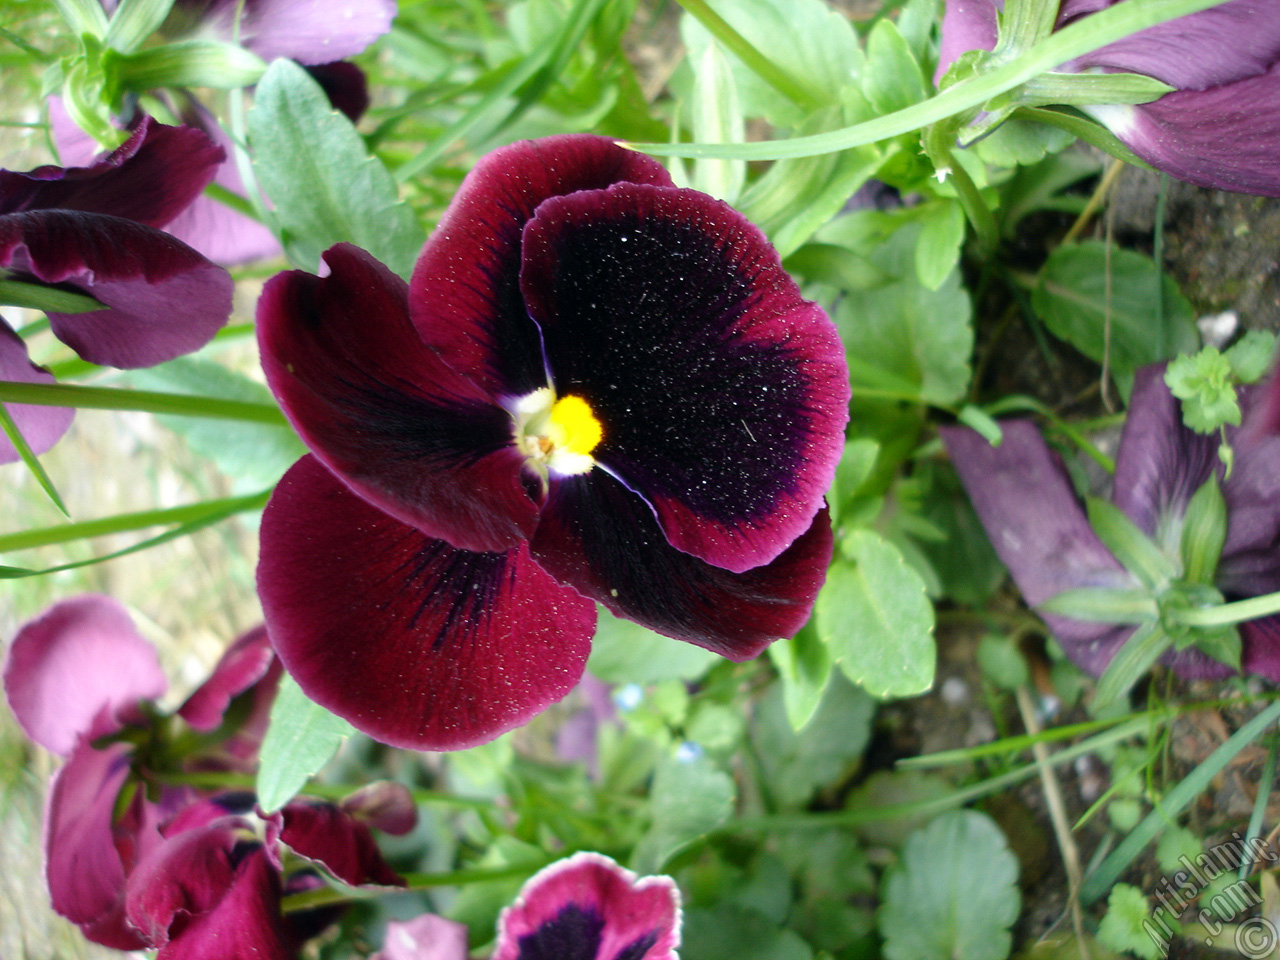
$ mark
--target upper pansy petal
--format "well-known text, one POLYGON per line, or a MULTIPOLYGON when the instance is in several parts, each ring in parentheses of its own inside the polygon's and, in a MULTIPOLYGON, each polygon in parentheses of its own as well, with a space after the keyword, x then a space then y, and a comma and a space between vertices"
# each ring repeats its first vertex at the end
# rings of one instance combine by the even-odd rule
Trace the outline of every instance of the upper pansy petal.
MULTIPOLYGON (((1273 0, 1233 0, 1218 6, 1154 25, 1093 51, 1072 62, 1069 69, 1082 70, 1097 68, 1148 75, 1182 90, 1206 90, 1263 73, 1280 59, 1280 20, 1273 0)), ((1083 16, 1124 0, 1064 0, 1059 11, 1059 29, 1083 16)))
POLYGON ((206 732, 214 730, 222 723, 225 712, 233 699, 249 690, 274 672, 278 676, 278 664, 264 626, 260 626, 241 636, 221 656, 208 679, 197 688, 178 710, 178 715, 195 729, 206 732))
POLYGON ((844 351, 833 324, 819 306, 804 300, 763 233, 729 206, 697 191, 627 183, 545 200, 525 230, 521 284, 530 314, 539 324, 556 393, 584 398, 604 434, 593 454, 595 461, 649 501, 671 545, 715 565, 738 573, 771 561, 809 527, 832 480, 842 449, 850 390, 844 351))
POLYGON ((341 244, 324 254, 332 273, 323 279, 297 271, 278 275, 267 284, 258 306, 259 339, 266 379, 304 442, 347 486, 380 509, 430 535, 470 550, 505 550, 528 536, 536 523, 537 507, 522 479, 525 458, 515 448, 510 414, 421 343, 407 317, 404 282, 364 251, 341 244))
MULTIPOLYGON (((71 407, 40 406, 27 404, 5 404, 5 410, 9 413, 21 434, 36 455, 47 452, 70 428, 75 412, 71 407)), ((0 316, 0 380, 45 384, 54 382, 53 376, 30 361, 25 343, 0 316)), ((20 456, 7 435, 0 435, 0 464, 19 461, 20 456)))
MULTIPOLYGON (((97 751, 84 739, 51 781, 44 818, 45 871, 52 904, 58 913, 81 926, 88 939, 121 950, 137 950, 146 944, 132 931, 123 921, 126 872, 115 844, 113 818, 118 795, 130 772, 131 746, 119 743, 97 751)), ((158 842, 160 837, 150 825, 151 839, 158 842)), ((146 837, 137 838, 147 848, 152 845, 146 837)))
POLYGON ((0 216, 0 265, 47 283, 67 283, 105 304, 107 308, 78 314, 49 313, 54 334, 87 361, 123 368, 149 366, 196 350, 205 345, 226 321, 231 311, 233 283, 228 273, 181 242, 158 230, 118 217, 57 210, 48 210, 0 216))
POLYGON ((467 960, 467 929, 464 925, 433 914, 424 914, 403 922, 392 921, 388 923, 382 949, 369 960, 467 960))
POLYGON ((57 754, 68 755, 80 737, 94 738, 116 731, 141 700, 156 699, 168 686, 152 645, 138 633, 127 611, 112 597, 86 595, 58 603, 20 629, 8 652, 4 670, 4 687, 10 706, 22 727, 33 740, 57 754))
POLYGON ((1268 196, 1280 196, 1280 155, 1267 146, 1280 138, 1280 61, 1263 74, 1203 91, 1174 91, 1150 103, 1137 106, 1107 105, 1087 108, 1094 117, 1106 125, 1142 159, 1176 178, 1205 187, 1268 196))
POLYGON ((589 475, 565 478, 554 483, 532 546, 534 556, 553 576, 607 606, 612 612, 665 635, 695 643, 737 662, 755 657, 773 641, 793 635, 807 621, 831 560, 833 544, 829 520, 824 510, 792 545, 771 563, 737 574, 711 565, 669 545, 646 503, 616 480, 598 470, 589 475))
POLYGON ((164 226, 200 195, 226 157, 226 152, 197 128, 164 125, 144 116, 121 147, 85 167, 44 166, 26 173, 0 170, 0 214, 54 208, 117 216, 157 228, 164 226))
POLYGON ((336 804, 301 797, 289 803, 280 812, 281 822, 280 839, 300 855, 321 863, 338 878, 349 885, 372 884, 388 886, 405 886, 405 880, 392 870, 382 857, 368 826, 358 821, 336 804))
POLYGON ((501 913, 495 960, 678 960, 681 916, 679 891, 671 877, 662 876, 637 877, 602 854, 583 852, 545 868, 525 883, 516 902, 501 913))
POLYGON ((993 50, 998 38, 998 13, 996 0, 946 0, 941 29, 941 36, 937 69, 934 75, 935 83, 941 79, 953 62, 966 52, 973 50, 993 50))
MULTIPOLYGON (((1088 587, 1129 587, 1137 584, 1094 533, 1059 460, 1050 450, 1033 423, 1024 420, 1001 420, 1003 439, 997 448, 968 427, 945 427, 940 430, 946 449, 995 550, 1008 569, 1028 605, 1035 607, 1065 590, 1088 587)), ((1088 672, 1099 675, 1132 629, 1105 623, 1089 623, 1053 615, 1043 617, 1069 657, 1088 672)))
POLYGON ((489 153, 469 173, 422 252, 411 280, 410 308, 413 321, 425 341, 495 397, 524 395, 546 385, 541 344, 536 326, 530 322, 519 288, 522 230, 540 204, 551 197, 627 182, 671 185, 670 177, 657 161, 598 136, 575 134, 519 142, 489 153))
POLYGON ((213 33, 228 41, 237 38, 239 43, 267 61, 283 57, 308 65, 326 63, 358 54, 389 30, 396 11, 395 0, 244 0, 178 0, 170 28, 175 24, 206 34, 213 33), (241 14, 237 30, 236 14, 241 14))
POLYGON ((573 688, 584 668, 595 618, 594 606, 571 589, 558 584, 532 561, 525 545, 506 553, 473 553, 456 549, 403 524, 354 495, 309 455, 285 474, 263 516, 258 584, 271 638, 285 666, 311 698, 382 742, 420 749, 457 749, 485 742, 531 718, 573 688))

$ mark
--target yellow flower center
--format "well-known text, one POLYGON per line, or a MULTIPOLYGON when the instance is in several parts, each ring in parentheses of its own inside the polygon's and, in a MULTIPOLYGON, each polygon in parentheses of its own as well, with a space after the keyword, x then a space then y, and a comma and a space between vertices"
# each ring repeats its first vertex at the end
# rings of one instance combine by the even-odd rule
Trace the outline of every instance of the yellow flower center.
POLYGON ((545 479, 549 470, 561 475, 583 474, 590 471, 596 463, 591 455, 603 438, 603 427, 587 400, 580 396, 571 394, 556 398, 552 389, 547 386, 519 399, 514 406, 516 444, 545 479))

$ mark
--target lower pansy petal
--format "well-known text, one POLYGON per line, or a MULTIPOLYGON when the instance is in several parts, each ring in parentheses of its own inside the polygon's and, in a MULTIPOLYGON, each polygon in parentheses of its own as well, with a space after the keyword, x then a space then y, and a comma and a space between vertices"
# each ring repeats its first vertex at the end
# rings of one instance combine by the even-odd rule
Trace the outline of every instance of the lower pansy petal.
POLYGON ((580 853, 541 870, 525 883, 515 904, 504 910, 500 918, 498 941, 492 960, 676 960, 680 939, 680 895, 673 880, 664 876, 638 877, 599 853, 580 853))
POLYGON ((506 550, 530 534, 536 522, 537 508, 523 481, 524 458, 515 447, 510 413, 422 344, 408 319, 405 283, 367 253, 349 245, 338 245, 323 255, 331 271, 325 279, 297 271, 276 276, 265 288, 257 311, 264 373, 288 417, 312 452, 363 498, 407 524, 468 550, 506 550))
POLYGON ((57 754, 68 755, 80 737, 94 738, 116 731, 142 701, 160 697, 168 687, 153 646, 139 634, 126 609, 116 600, 102 595, 86 595, 60 602, 21 628, 8 651, 4 671, 5 694, 16 717, 31 739, 57 754))
MULTIPOLYGON (((74 408, 5 403, 5 410, 10 415, 24 439, 36 455, 47 452, 70 428, 75 413, 74 408)), ((53 376, 30 361, 25 344, 0 316, 0 380, 46 384, 55 382, 53 376)), ((0 464, 15 462, 21 459, 15 447, 6 434, 0 433, 0 464)))
POLYGON ((825 509, 783 554, 770 563, 738 574, 711 565, 670 546, 646 503, 616 480, 598 470, 589 475, 565 478, 553 483, 533 545, 533 555, 552 575, 605 605, 612 612, 668 636, 694 643, 737 662, 755 657, 773 641, 794 635, 807 620, 831 559, 833 540, 825 509))
POLYGON ((831 482, 841 453, 850 392, 844 351, 833 324, 819 306, 804 300, 763 233, 729 206, 697 191, 628 183, 546 200, 525 229, 521 285, 530 314, 540 325, 556 394, 584 399, 603 431, 593 459, 650 502, 669 541, 678 549, 737 573, 771 561, 808 528, 831 482))
POLYGON ((0 215, 0 266, 13 270, 20 279, 32 277, 47 284, 67 284, 105 304, 107 308, 78 314, 48 313, 54 334, 87 361, 122 368, 147 367, 196 350, 205 345, 225 323, 231 311, 233 283, 228 273, 180 241, 158 230, 112 216, 56 210, 0 215))
POLYGON ((369 827, 357 821, 336 804, 301 797, 287 804, 280 812, 280 839, 298 854, 322 864, 339 879, 350 885, 373 884, 387 886, 404 886, 405 881, 389 867, 381 855, 369 827))
POLYGON ((213 731, 220 725, 232 700, 266 678, 276 664, 274 653, 264 627, 260 626, 241 636, 221 656, 208 679, 184 702, 177 712, 191 726, 203 732, 213 731))
POLYGON ((457 749, 485 742, 521 724, 572 690, 584 668, 595 619, 594 605, 571 589, 557 583, 532 560, 525 545, 503 554, 461 551, 403 524, 353 494, 310 455, 288 471, 266 509, 262 523, 258 584, 271 639, 287 669, 311 698, 383 743, 419 749, 457 749))

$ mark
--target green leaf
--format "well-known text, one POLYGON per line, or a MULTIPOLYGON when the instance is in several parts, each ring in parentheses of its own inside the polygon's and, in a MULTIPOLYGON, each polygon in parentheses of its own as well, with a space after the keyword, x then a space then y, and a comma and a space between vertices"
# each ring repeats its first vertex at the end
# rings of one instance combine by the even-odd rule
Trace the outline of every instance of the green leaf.
POLYGON ((816 603, 816 623, 820 637, 827 643, 845 675, 877 697, 907 697, 924 692, 933 683, 935 656, 933 608, 926 595, 924 583, 895 547, 870 530, 855 530, 842 544, 843 557, 833 565, 816 603))
POLYGON ((1184 516, 1180 548, 1184 579, 1192 583, 1212 585, 1225 541, 1227 530, 1226 506, 1216 475, 1211 475, 1189 500, 1184 516))
POLYGON ((274 205, 277 222, 290 254, 307 269, 316 271, 322 251, 343 240, 364 248, 402 277, 409 276, 425 236, 408 205, 399 202, 395 182, 378 159, 367 152, 363 140, 346 117, 332 108, 320 86, 298 64, 282 59, 274 62, 258 85, 248 123, 255 170, 261 186, 274 205))
POLYGON ((0 303, 48 312, 75 314, 105 309, 106 305, 85 294, 36 283, 15 280, 4 275, 4 271, 0 271, 0 303))
POLYGON ((252 85, 263 76, 266 65, 257 55, 240 46, 216 40, 192 39, 141 49, 135 53, 119 54, 109 51, 104 56, 104 64, 125 88, 138 91, 161 87, 206 87, 218 89, 236 89, 252 85))
POLYGON ((1104 711, 1127 696, 1134 685, 1172 645, 1172 640, 1158 623, 1143 623, 1134 631, 1112 658, 1098 683, 1093 701, 1094 714, 1104 711))
MULTIPOLYGON (((691 110, 692 133, 696 140, 714 142, 741 142, 745 140, 745 130, 737 95, 736 80, 718 43, 713 42, 708 44, 696 67, 691 110)), ((741 160, 702 159, 694 161, 692 187, 731 204, 737 200, 746 181, 746 162, 741 160)))
POLYGON ((1011 948, 1010 928, 1019 914, 1018 865, 1001 832, 989 816, 969 810, 946 812, 907 838, 900 861, 886 873, 878 918, 886 960, 1005 960, 1011 948))
POLYGON ((1165 382, 1174 396, 1181 400, 1183 421, 1189 429, 1204 434, 1214 433, 1226 424, 1239 425, 1241 421, 1241 412, 1237 398, 1231 362, 1215 348, 1210 346, 1194 354, 1179 356, 1169 363, 1164 375, 1165 382))
POLYGON ((880 116, 908 107, 927 98, 923 74, 905 39, 890 19, 880 19, 872 29, 867 39, 867 61, 861 76, 863 94, 880 116))
POLYGON ((792 729, 797 732, 804 728, 814 716, 832 675, 834 664, 827 646, 820 639, 814 626, 810 622, 793 638, 776 641, 768 647, 769 656, 780 676, 787 717, 792 729))
POLYGON ((656 769, 650 796, 653 820, 648 831, 635 848, 630 867, 641 875, 661 873, 667 862, 681 850, 728 820, 733 808, 735 789, 732 779, 704 755, 687 761, 673 757, 665 758, 656 769))
POLYGON ((1010 637, 992 634, 986 634, 979 642, 976 655, 977 662, 984 676, 997 686, 1010 691, 1029 683, 1030 675, 1026 660, 1010 637))
POLYGON ((1121 564, 1151 590, 1160 591, 1180 572, 1176 564, 1122 511, 1109 501, 1095 497, 1087 497, 1086 504, 1089 521, 1095 533, 1121 564))
POLYGON ((970 303, 957 271, 952 271, 935 291, 924 288, 917 277, 915 253, 921 227, 910 219, 913 214, 890 215, 874 213, 844 217, 818 232, 820 241, 844 245, 894 279, 873 289, 847 291, 833 313, 843 339, 855 389, 884 390, 889 380, 912 386, 920 401, 948 407, 964 396, 969 386, 973 335, 970 303))
POLYGON ((23 435, 8 409, 0 402, 0 427, 20 458, 56 507, 65 516, 70 516, 67 508, 47 472, 23 435))
POLYGON ((701 647, 664 637, 636 623, 615 617, 603 607, 599 607, 597 630, 586 669, 606 683, 648 685, 667 680, 691 681, 701 677, 712 664, 720 659, 717 655, 701 647))
POLYGON ((1119 883, 1112 890, 1108 902, 1108 909, 1098 929, 1098 938, 1101 943, 1116 950, 1129 952, 1145 960, 1158 960, 1165 955, 1159 938, 1154 938, 1148 928, 1157 929, 1151 917, 1148 901, 1142 892, 1129 884, 1119 883))
POLYGON ((111 17, 104 41, 105 45, 124 52, 131 51, 154 33, 165 20, 174 4, 174 0, 121 0, 111 17))
POLYGON ((287 674, 281 677, 280 687, 271 711, 269 727, 262 743, 256 786, 258 802, 264 812, 273 812, 286 803, 331 759, 343 742, 355 731, 347 721, 334 715, 307 698, 295 681, 287 674))
POLYGON ((937 290, 956 267, 965 235, 966 223, 963 209, 959 202, 952 200, 941 200, 926 206, 921 213, 921 229, 916 247, 915 260, 916 273, 921 284, 930 290, 937 290))
POLYGON ((1250 330, 1245 332, 1237 342, 1227 349, 1225 355, 1237 380, 1243 383, 1254 383, 1260 380, 1271 368, 1276 351, 1277 337, 1272 331, 1250 330))
MULTIPOLYGON (((226 420, 160 416, 160 421, 187 441, 193 452, 210 461, 223 473, 235 481, 234 490, 247 492, 274 485, 288 468, 308 451, 288 423, 234 423, 226 420)), ((271 404, 275 401, 265 386, 216 362, 196 358, 184 357, 151 368, 129 372, 129 380, 141 388, 254 403, 271 404)))
POLYGON ((713 909, 688 907, 683 913, 681 955, 699 960, 813 960, 813 951, 795 932, 783 928, 759 913, 733 904, 720 904, 713 909))
POLYGON ((1149 589, 1141 588, 1113 588, 1088 587, 1065 590, 1042 602, 1036 609, 1042 613, 1066 617, 1087 622, 1112 623, 1116 624, 1154 622, 1159 616, 1158 604, 1149 589))
POLYGON ((1199 338, 1194 322, 1194 311, 1171 277, 1161 275, 1152 259, 1128 249, 1112 248, 1109 267, 1106 244, 1097 240, 1074 245, 1063 245, 1053 252, 1040 273, 1040 283, 1032 292, 1032 305, 1051 332, 1100 364, 1107 353, 1107 319, 1110 315, 1110 366, 1118 381, 1127 384, 1138 367, 1170 359, 1183 351, 1197 349, 1199 338), (1159 296, 1164 296, 1164 326, 1157 325, 1157 315, 1153 305, 1159 296))
POLYGON ((879 456, 880 446, 876 441, 860 437, 847 442, 837 468, 835 480, 828 496, 832 525, 837 526, 847 518, 848 508, 852 501, 859 493, 861 488, 871 475, 879 456))
POLYGON ((1076 138, 1069 132, 1043 124, 1025 121, 1015 116, 1000 125, 992 132, 971 147, 984 161, 999 166, 1009 167, 1030 165, 1037 163, 1049 155, 1058 153, 1073 143, 1076 138))
POLYGON ((764 772, 763 786, 778 808, 795 809, 803 807, 819 789, 839 782, 858 767, 869 740, 876 703, 872 698, 837 674, 828 685, 813 719, 803 732, 796 732, 787 715, 784 690, 776 686, 760 703, 753 718, 751 737, 764 772))

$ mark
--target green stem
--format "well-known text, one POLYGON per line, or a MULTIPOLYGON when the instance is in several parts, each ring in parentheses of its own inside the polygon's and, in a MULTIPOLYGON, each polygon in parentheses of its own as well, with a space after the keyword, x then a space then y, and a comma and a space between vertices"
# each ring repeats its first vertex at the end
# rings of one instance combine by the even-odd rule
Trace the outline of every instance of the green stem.
MULTIPOLYGON (((423 873, 405 873, 406 889, 415 890, 429 889, 443 886, 460 886, 465 884, 527 877, 554 861, 551 858, 502 867, 465 869, 431 874, 423 873)), ((357 900, 363 899, 389 892, 399 892, 400 887, 392 890, 343 887, 325 887, 283 897, 281 906, 284 913, 288 913, 357 900)))
POLYGON ((966 216, 974 228, 982 252, 988 256, 996 250, 999 242, 999 229, 993 214, 983 198, 980 191, 966 170, 954 160, 951 148, 955 133, 953 125, 948 123, 939 123, 929 127, 926 133, 926 151, 941 175, 945 172, 950 178, 966 216))
POLYGON ((1148 27, 1220 5, 1227 0, 1127 0, 1083 18, 1058 31, 1011 62, 982 75, 953 85, 930 99, 895 112, 839 130, 788 139, 742 144, 695 144, 631 143, 626 146, 652 155, 760 160, 788 159, 838 152, 918 130, 951 116, 980 107, 984 102, 1068 61, 1148 27))
POLYGON ((0 552, 21 550, 158 526, 191 522, 225 511, 238 512, 256 509, 264 505, 269 497, 270 490, 252 495, 211 500, 169 508, 145 511, 0 535, 0 552))
MULTIPOLYGON (((254 790, 256 781, 254 776, 220 771, 194 771, 152 775, 158 782, 170 785, 187 786, 211 790, 254 790)), ((495 801, 486 798, 458 796, 444 792, 412 787, 409 792, 415 804, 422 805, 451 806, 465 809, 494 809, 497 805, 495 801)), ((355 792, 363 784, 330 784, 309 782, 300 792, 306 795, 325 799, 340 800, 355 792)))
POLYGON ((1211 627, 1238 623, 1280 613, 1280 591, 1244 600, 1203 608, 1171 611, 1171 615, 1180 623, 1197 627, 1211 627))
POLYGON ((811 110, 817 110, 824 100, 812 92, 802 83, 759 51, 756 47, 710 7, 706 0, 677 0, 681 7, 711 33, 723 46, 734 54, 754 73, 780 93, 799 106, 811 110))
POLYGON ((229 400, 218 398, 113 388, 106 388, 60 384, 38 384, 0 380, 0 402, 24 403, 33 405, 148 412, 152 413, 234 420, 282 426, 286 422, 278 407, 268 404, 229 400))

